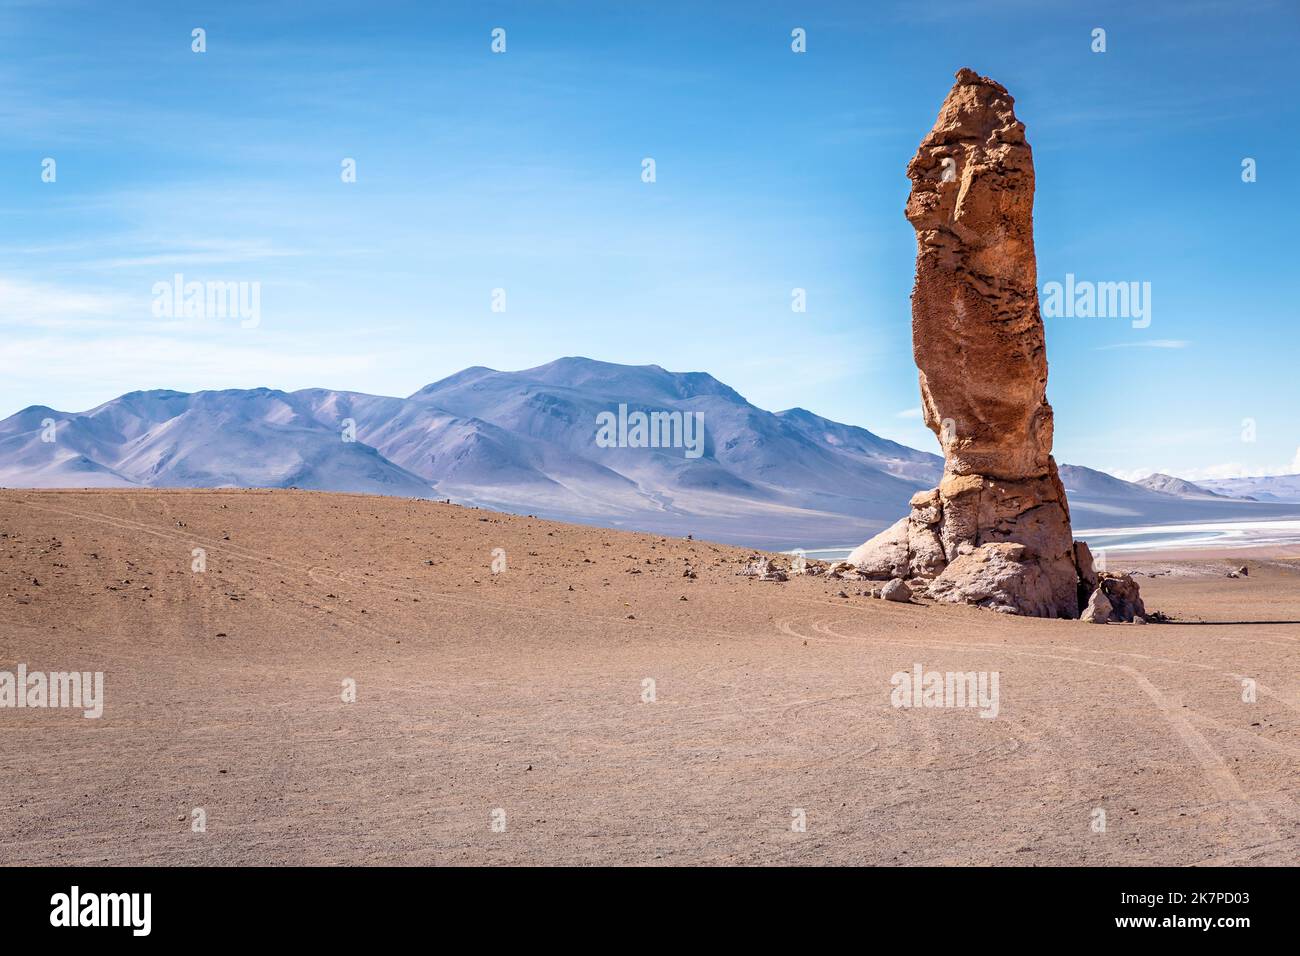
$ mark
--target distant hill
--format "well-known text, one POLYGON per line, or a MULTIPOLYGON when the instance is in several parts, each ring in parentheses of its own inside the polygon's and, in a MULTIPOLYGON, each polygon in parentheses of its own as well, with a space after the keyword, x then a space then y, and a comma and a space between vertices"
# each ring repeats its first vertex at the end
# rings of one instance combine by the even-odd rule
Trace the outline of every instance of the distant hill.
MULTIPOLYGON (((853 545, 905 515, 911 494, 939 482, 943 459, 797 408, 775 413, 755 407, 733 389, 704 372, 673 373, 656 366, 626 366, 580 358, 565 358, 518 373, 471 367, 400 398, 321 389, 286 392, 267 388, 186 393, 165 390, 132 392, 85 412, 71 413, 34 405, 0 422, 0 485, 15 487, 284 487, 451 499, 460 503, 572 521, 772 547, 853 545), (655 414, 661 447, 637 447, 636 414, 655 414), (701 414, 705 425, 697 447, 686 447, 684 426, 701 414), (609 442, 598 441, 601 420, 622 421, 609 442), (44 440, 53 421, 55 442, 44 440)), ((1080 527, 1224 517, 1266 517, 1298 510, 1144 487, 1083 467, 1061 466, 1075 522, 1080 527)))
POLYGON ((1300 474, 1253 477, 1209 480, 1198 482, 1201 487, 1216 493, 1238 498, 1248 498, 1263 502, 1281 502, 1300 503, 1300 474))
POLYGON ((1122 480, 1111 475, 1081 466, 1060 465, 1061 479, 1066 488, 1075 532, 1091 529, 1118 529, 1151 525, 1204 522, 1236 522, 1300 516, 1300 507, 1278 502, 1269 503, 1246 500, 1210 493, 1202 489, 1200 493, 1177 494, 1122 480))
POLYGON ((1134 483, 1151 490, 1182 497, 1227 497, 1183 479, 1160 473, 1154 473, 1134 483))

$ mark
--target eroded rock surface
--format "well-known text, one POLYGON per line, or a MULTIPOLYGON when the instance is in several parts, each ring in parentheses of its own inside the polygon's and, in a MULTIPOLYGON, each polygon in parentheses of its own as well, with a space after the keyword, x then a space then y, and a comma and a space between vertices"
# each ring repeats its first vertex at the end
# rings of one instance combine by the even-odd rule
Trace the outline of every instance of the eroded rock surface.
POLYGON ((941 602, 972 604, 1005 613, 1044 617, 1057 617, 1058 602, 1050 581, 1036 562, 1029 559, 1028 550, 1024 545, 1013 542, 997 542, 984 544, 958 556, 929 584, 927 592, 930 597, 941 602))
POLYGON ((906 172, 912 184, 905 214, 917 233, 918 253, 912 303, 914 348, 925 422, 939 439, 946 460, 940 487, 913 496, 909 515, 855 550, 848 558, 866 577, 930 581, 929 595, 1025 615, 1076 618, 1098 584, 1087 545, 1073 541, 1067 500, 1052 454, 1053 414, 1046 397, 1047 361, 1038 299, 1032 216, 1035 181, 1032 154, 1010 96, 1002 85, 963 68, 906 172))

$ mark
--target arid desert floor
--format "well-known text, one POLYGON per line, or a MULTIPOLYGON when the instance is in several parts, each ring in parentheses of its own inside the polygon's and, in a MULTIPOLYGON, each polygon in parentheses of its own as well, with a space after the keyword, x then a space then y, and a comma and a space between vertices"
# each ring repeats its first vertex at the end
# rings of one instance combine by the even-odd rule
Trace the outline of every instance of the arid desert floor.
POLYGON ((800 576, 782 584, 737 576, 753 552, 703 542, 572 526, 424 501, 291 491, 6 491, 0 491, 0 671, 103 671, 106 703, 100 720, 62 709, 0 708, 0 863, 15 864, 1296 864, 1300 852, 1300 561, 1204 557, 1175 564, 1148 556, 1135 565, 1147 605, 1175 623, 1109 626, 1014 618, 972 608, 883 602, 858 594, 865 584, 800 576), (998 672, 1000 705, 992 720, 973 709, 892 707, 891 674, 924 670, 998 672), (506 570, 493 574, 494 549, 504 549, 506 570), (1224 576, 1244 562, 1248 577, 1224 576), (1242 700, 1248 678, 1258 699, 1242 700))

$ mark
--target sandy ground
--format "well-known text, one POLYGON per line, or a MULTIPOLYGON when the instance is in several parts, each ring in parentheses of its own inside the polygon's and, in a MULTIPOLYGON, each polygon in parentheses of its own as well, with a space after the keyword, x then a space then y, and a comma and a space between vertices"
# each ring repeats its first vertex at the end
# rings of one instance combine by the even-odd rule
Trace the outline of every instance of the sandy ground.
POLYGON ((1226 579, 1224 560, 1146 565, 1143 596, 1177 624, 1103 626, 1012 618, 976 609, 887 603, 854 593, 863 585, 807 577, 774 584, 735 576, 750 552, 706 543, 564 525, 429 502, 285 491, 0 492, 0 669, 104 671, 106 708, 98 721, 64 709, 0 709, 0 863, 799 864, 1296 864, 1300 852, 1300 565, 1250 558, 1248 578, 1226 579), (893 708, 890 676, 917 663, 927 670, 999 672, 999 715, 987 720, 972 708, 893 708), (206 548, 207 571, 192 572, 193 548, 206 548), (504 548, 508 570, 491 573, 494 548, 504 548), (1257 702, 1242 701, 1242 678, 1256 681, 1257 702), (206 832, 193 832, 194 808, 205 811, 206 832), (356 681, 356 702, 342 700, 344 681, 356 681))

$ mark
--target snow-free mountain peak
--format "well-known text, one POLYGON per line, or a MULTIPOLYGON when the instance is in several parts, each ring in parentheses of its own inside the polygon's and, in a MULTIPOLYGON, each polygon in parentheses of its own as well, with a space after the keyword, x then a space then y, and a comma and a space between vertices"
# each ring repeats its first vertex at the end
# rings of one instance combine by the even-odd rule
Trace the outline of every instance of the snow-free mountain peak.
POLYGON ((1151 490, 1184 497, 1225 497, 1181 478, 1161 473, 1154 473, 1140 480, 1135 483, 1151 490))
MULTIPOLYGON (((655 365, 627 366, 570 356, 520 372, 474 366, 432 383, 407 398, 316 388, 290 392, 267 388, 181 392, 169 390, 134 391, 78 414, 34 405, 0 422, 0 485, 25 487, 287 487, 452 499, 462 503, 574 521, 778 547, 849 544, 880 530, 904 508, 913 493, 937 484, 943 459, 799 408, 769 413, 705 372, 671 372, 655 365), (699 456, 691 457, 679 441, 641 448, 633 438, 603 443, 597 440, 600 417, 639 413, 660 415, 668 440, 689 421, 704 423, 699 456)), ((1171 494, 1138 486, 1089 469, 1065 465, 1060 469, 1078 525, 1093 527, 1220 516, 1268 517, 1290 506, 1171 494)))

